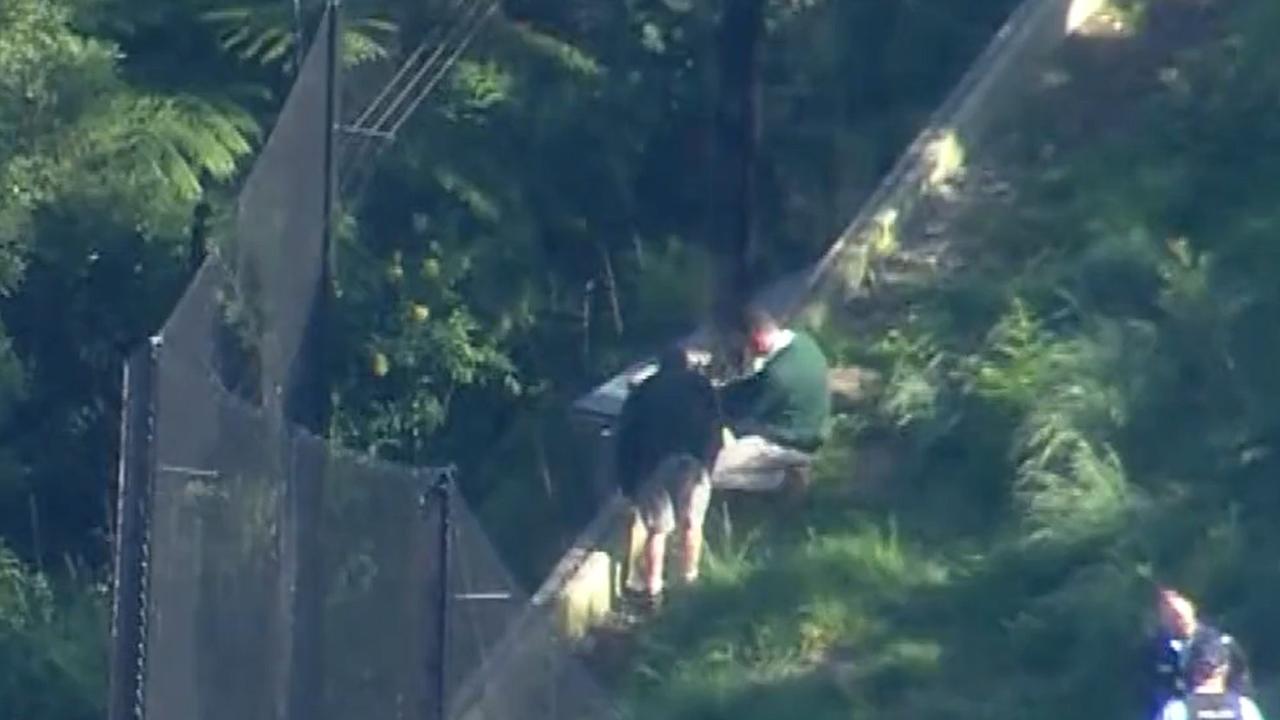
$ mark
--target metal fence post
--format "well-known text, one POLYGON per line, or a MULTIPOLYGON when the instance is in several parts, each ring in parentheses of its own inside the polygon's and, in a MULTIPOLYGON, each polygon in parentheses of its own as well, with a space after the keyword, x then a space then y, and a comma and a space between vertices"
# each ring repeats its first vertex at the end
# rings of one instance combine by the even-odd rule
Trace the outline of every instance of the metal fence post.
POLYGON ((448 651, 448 614, 452 590, 450 581, 452 502, 452 473, 445 472, 437 481, 434 490, 439 503, 438 552, 437 563, 440 570, 440 576, 437 591, 435 629, 438 646, 438 660, 434 681, 436 720, 447 720, 447 686, 446 677, 448 669, 447 655, 448 651))
POLYGON ((127 358, 123 372, 122 421, 113 557, 113 601, 111 627, 108 720, 141 720, 145 715, 144 698, 146 640, 148 531, 150 498, 154 473, 156 370, 161 338, 154 337, 127 358))
POLYGON ((448 713, 447 687, 449 634, 448 629, 449 613, 454 590, 451 583, 450 573, 452 554, 454 470, 450 467, 433 469, 430 484, 423 491, 420 500, 424 520, 435 519, 435 551, 431 570, 427 574, 427 597, 431 598, 424 652, 427 694, 421 714, 429 720, 446 720, 448 713))

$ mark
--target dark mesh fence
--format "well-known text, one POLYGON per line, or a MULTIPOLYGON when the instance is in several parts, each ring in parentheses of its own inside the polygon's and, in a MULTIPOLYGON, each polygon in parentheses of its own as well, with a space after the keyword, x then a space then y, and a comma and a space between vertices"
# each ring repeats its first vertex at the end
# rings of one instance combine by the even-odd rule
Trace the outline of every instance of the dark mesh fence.
POLYGON ((446 647, 449 717, 455 720, 589 720, 620 717, 608 696, 590 675, 557 630, 551 606, 532 603, 513 581, 479 523, 461 501, 453 503, 450 572, 450 611, 446 647))
POLYGON ((149 542, 149 578, 144 707, 148 718, 274 718, 283 700, 288 657, 287 582, 290 576, 284 552, 289 534, 286 457, 276 440, 282 433, 268 415, 228 395, 221 396, 206 374, 192 371, 161 348, 156 374, 156 439, 149 542))
POLYGON ((322 718, 436 718, 441 682, 449 718, 476 720, 541 720, 615 717, 611 704, 557 632, 549 608, 530 605, 459 494, 448 485, 448 541, 442 545, 441 471, 405 468, 340 450, 295 426, 282 425, 269 414, 218 387, 208 373, 160 351, 157 374, 155 475, 150 507, 143 706, 147 718, 288 718, 292 668, 297 667, 290 633, 315 633, 313 648, 323 657, 314 682, 320 693, 312 716, 322 718), (296 615, 299 567, 297 503, 290 498, 303 483, 321 483, 326 490, 317 533, 320 557, 318 622, 309 626, 296 615), (447 563, 448 583, 440 584, 441 562, 447 563))
POLYGON ((440 563, 439 546, 428 524, 429 508, 425 501, 434 477, 348 454, 334 454, 326 443, 310 435, 300 435, 294 440, 295 456, 304 470, 323 470, 326 492, 320 534, 323 560, 321 564, 323 713, 323 718, 409 718, 434 717, 428 713, 435 653, 430 625, 434 612, 435 567, 440 563))
POLYGON ((222 385, 277 414, 301 379, 313 376, 308 365, 318 364, 305 345, 312 333, 324 283, 326 209, 331 172, 326 155, 331 120, 330 89, 335 60, 326 41, 331 16, 326 11, 311 47, 269 135, 238 195, 234 211, 161 332, 166 355, 205 369, 222 385))
POLYGON ((329 90, 332 61, 326 42, 327 15, 313 47, 302 67, 272 133, 239 195, 233 237, 236 294, 234 298, 241 332, 259 369, 263 399, 269 406, 278 395, 289 391, 295 362, 312 322, 321 286, 329 175, 326 153, 330 135, 329 90))
POLYGON ((333 447, 308 429, 319 426, 323 340, 326 216, 334 173, 327 156, 335 113, 331 92, 334 61, 327 13, 270 138, 248 178, 225 234, 196 273, 160 334, 130 362, 126 392, 110 720, 153 718, 159 720, 388 720, 612 718, 609 704, 556 634, 545 609, 530 606, 451 483, 451 472, 391 465, 333 447))

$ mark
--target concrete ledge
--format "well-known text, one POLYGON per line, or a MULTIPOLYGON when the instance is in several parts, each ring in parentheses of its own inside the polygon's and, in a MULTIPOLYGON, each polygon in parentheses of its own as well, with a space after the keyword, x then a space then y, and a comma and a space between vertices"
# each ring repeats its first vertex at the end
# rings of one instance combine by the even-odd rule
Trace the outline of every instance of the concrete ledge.
POLYGON ((562 558, 518 617, 510 623, 500 640, 487 650, 485 661, 462 682, 451 698, 451 718, 471 720, 508 720, 513 717, 543 717, 535 713, 523 714, 501 704, 514 698, 528 697, 528 693, 508 691, 540 678, 551 686, 560 686, 566 675, 575 672, 567 663, 577 642, 608 615, 619 592, 618 580, 623 532, 629 524, 629 505, 623 497, 615 494, 562 558))
POLYGON ((614 597, 613 573, 613 561, 610 553, 603 550, 583 551, 586 558, 579 564, 577 572, 571 576, 556 597, 554 614, 556 628, 571 642, 579 640, 608 617, 612 609, 614 597))
POLYGON ((822 304, 848 297, 862 288, 878 255, 894 249, 905 228, 909 227, 921 201, 944 190, 945 182, 963 167, 963 156, 982 144, 993 120, 1033 75, 1030 71, 1103 8, 1107 0, 1026 0, 1012 15, 968 71, 854 219, 802 281, 803 288, 790 294, 790 305, 784 316, 821 320, 822 304))

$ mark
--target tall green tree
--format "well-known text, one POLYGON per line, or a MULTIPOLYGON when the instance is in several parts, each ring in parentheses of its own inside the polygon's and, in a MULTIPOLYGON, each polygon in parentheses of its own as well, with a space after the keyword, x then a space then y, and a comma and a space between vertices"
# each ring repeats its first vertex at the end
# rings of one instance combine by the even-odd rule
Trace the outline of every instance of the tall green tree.
POLYGON ((32 551, 41 542, 49 553, 96 551, 89 538, 104 527, 114 446, 120 361, 124 351, 158 324, 178 287, 181 239, 205 183, 231 180, 250 150, 258 128, 252 116, 218 97, 156 91, 128 82, 122 72, 122 47, 78 29, 92 6, 68 1, 13 0, 0 9, 0 205, 0 314, 10 335, 0 346, 5 348, 0 438, 10 458, 0 484, 0 512, 16 546, 32 551))

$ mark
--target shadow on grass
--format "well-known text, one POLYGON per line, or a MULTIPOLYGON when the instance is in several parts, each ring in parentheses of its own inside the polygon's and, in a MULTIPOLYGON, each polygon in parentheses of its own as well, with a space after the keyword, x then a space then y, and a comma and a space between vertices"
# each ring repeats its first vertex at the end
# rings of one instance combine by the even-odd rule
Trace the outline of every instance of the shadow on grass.
POLYGON ((635 666, 621 689, 634 718, 732 718, 742 720, 789 717, 965 718, 1066 717, 1123 718, 1140 713, 1140 679, 1133 674, 1141 665, 1140 592, 1129 569, 1107 557, 1028 572, 1035 558, 974 555, 972 536, 940 538, 936 527, 924 538, 908 528, 924 521, 902 506, 903 523, 819 496, 825 508, 797 523, 797 514, 769 509, 766 503, 735 505, 734 535, 713 537, 705 577, 697 587, 674 593, 662 616, 636 636, 635 666))

